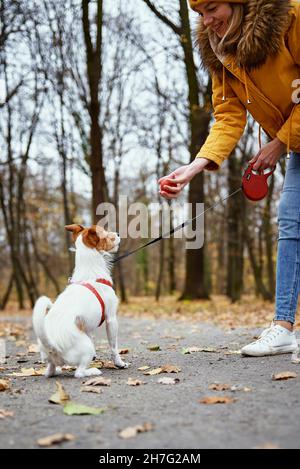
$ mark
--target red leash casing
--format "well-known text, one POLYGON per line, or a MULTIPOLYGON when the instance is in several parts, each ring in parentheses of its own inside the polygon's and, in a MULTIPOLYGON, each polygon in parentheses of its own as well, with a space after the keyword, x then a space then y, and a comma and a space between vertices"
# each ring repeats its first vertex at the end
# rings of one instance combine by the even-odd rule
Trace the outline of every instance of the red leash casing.
POLYGON ((242 187, 244 194, 249 200, 253 201, 257 201, 261 200, 265 198, 268 192, 268 179, 274 172, 276 168, 275 166, 271 171, 267 172, 269 173, 264 174, 263 170, 259 170, 257 175, 253 170, 254 163, 249 164, 243 176, 242 187))

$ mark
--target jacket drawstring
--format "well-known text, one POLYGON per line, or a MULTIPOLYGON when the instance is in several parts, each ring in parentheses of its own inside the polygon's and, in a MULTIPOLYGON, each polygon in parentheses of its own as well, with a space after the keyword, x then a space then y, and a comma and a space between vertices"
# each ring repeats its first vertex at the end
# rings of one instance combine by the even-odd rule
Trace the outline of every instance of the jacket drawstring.
POLYGON ((249 92, 247 80, 247 75, 246 70, 247 69, 243 68, 244 77, 245 85, 246 96, 247 100, 247 104, 251 104, 251 102, 249 92))
MULTIPOLYGON (((222 88, 223 92, 222 101, 226 101, 226 69, 224 65, 223 66, 223 71, 222 88)), ((245 83, 245 87, 247 102, 247 104, 251 104, 251 102, 248 85, 247 81, 247 77, 246 70, 247 69, 243 68, 244 79, 245 83)))
POLYGON ((290 115, 289 122, 288 136, 287 147, 287 159, 290 159, 291 153, 291 145, 290 140, 291 142, 292 125, 292 121, 293 115, 295 111, 296 107, 296 103, 292 110, 290 115))
POLYGON ((224 64, 223 66, 223 78, 222 82, 223 94, 222 101, 226 101, 226 70, 224 64))

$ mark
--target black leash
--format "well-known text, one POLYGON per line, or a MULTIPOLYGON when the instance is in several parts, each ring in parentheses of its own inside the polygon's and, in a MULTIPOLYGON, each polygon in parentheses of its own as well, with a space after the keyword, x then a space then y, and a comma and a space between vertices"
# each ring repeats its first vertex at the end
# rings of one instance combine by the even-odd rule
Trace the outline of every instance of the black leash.
POLYGON ((110 262, 115 263, 116 263, 125 258, 137 252, 142 249, 155 243, 163 239, 168 237, 173 234, 177 231, 187 226, 210 210, 214 208, 220 203, 228 199, 233 196, 239 192, 243 189, 242 185, 240 188, 235 191, 224 198, 218 201, 214 204, 206 209, 202 212, 193 218, 186 221, 180 225, 174 228, 169 232, 164 234, 159 237, 154 239, 147 243, 137 248, 122 255, 110 262))

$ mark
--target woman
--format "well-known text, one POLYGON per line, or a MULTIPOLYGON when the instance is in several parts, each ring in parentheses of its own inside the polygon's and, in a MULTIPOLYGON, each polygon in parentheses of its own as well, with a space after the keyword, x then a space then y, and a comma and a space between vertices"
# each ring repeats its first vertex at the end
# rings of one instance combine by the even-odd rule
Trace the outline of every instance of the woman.
POLYGON ((251 162, 255 162, 254 170, 265 169, 276 165, 277 161, 287 152, 290 156, 279 207, 279 230, 277 263, 276 306, 275 318, 271 326, 263 332, 258 340, 244 347, 241 352, 246 355, 259 356, 294 352, 298 347, 293 327, 297 307, 300 277, 300 106, 297 106, 297 93, 294 86, 299 86, 300 70, 300 1, 280 0, 232 0, 228 2, 203 0, 189 0, 191 6, 200 16, 198 31, 198 39, 204 66, 211 72, 213 88, 213 102, 215 122, 205 143, 194 161, 190 164, 179 168, 169 175, 161 179, 164 183, 160 190, 162 196, 169 199, 178 197, 185 185, 198 173, 204 170, 217 170, 237 144, 245 128, 247 110, 262 127, 271 140, 268 144, 264 145, 251 162), (171 178, 176 187, 168 186, 165 180, 171 178))

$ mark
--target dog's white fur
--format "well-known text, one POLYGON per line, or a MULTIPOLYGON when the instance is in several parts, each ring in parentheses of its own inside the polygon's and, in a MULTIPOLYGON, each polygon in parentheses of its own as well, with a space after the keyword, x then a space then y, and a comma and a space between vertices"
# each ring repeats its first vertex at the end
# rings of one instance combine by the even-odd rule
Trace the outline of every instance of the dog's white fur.
MULTIPOLYGON (((53 304, 50 299, 44 296, 38 299, 33 309, 33 326, 39 343, 42 360, 48 362, 46 376, 50 377, 60 373, 59 366, 66 364, 76 366, 75 377, 80 378, 102 374, 100 370, 88 367, 96 354, 94 345, 89 335, 99 326, 102 310, 98 299, 89 289, 81 285, 70 283, 53 304)), ((117 317, 118 299, 112 287, 100 283, 96 283, 96 279, 103 278, 112 282, 111 273, 111 253, 117 252, 121 240, 114 232, 114 246, 107 252, 89 247, 82 241, 82 234, 78 235, 75 243, 76 249, 75 268, 70 282, 88 282, 99 292, 105 304, 105 321, 108 340, 114 364, 119 368, 127 368, 128 364, 121 359, 118 350, 117 336, 118 328, 117 317)))

